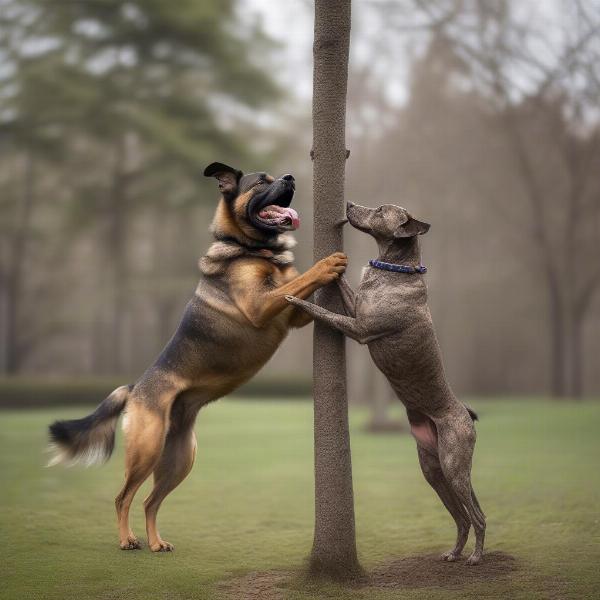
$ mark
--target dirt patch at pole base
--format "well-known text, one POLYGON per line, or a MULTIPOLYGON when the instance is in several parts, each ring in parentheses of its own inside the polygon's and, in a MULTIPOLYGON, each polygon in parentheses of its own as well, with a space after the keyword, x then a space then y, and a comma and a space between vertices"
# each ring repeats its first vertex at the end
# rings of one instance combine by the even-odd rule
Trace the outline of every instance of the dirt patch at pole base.
MULTIPOLYGON (((466 566, 466 557, 454 562, 441 561, 439 553, 405 557, 390 560, 374 568, 367 574, 347 584, 349 590, 354 589, 363 593, 368 589, 406 589, 427 588, 456 590, 483 583, 496 583, 508 579, 520 570, 518 561, 512 556, 503 552, 494 551, 485 554, 481 564, 474 566, 466 566)), ((219 583, 218 589, 225 597, 234 600, 284 600, 287 590, 300 586, 307 591, 316 591, 319 585, 318 581, 303 578, 300 572, 271 570, 262 572, 254 572, 219 583)))

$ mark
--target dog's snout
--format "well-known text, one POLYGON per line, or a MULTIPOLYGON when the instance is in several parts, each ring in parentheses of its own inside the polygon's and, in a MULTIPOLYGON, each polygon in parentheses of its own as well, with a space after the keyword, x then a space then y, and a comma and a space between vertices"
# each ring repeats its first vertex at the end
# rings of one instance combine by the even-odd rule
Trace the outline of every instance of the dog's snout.
POLYGON ((290 174, 285 174, 280 177, 280 180, 283 184, 285 186, 289 189, 295 191, 295 178, 290 174))

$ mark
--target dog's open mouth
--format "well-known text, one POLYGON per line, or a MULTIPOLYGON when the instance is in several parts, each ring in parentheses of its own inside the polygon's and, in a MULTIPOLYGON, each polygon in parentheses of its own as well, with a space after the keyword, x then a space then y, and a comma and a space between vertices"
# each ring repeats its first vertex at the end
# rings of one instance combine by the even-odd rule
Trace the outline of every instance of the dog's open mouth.
POLYGON ((297 212, 290 207, 285 207, 273 204, 264 207, 260 210, 256 218, 269 227, 276 228, 281 231, 290 231, 298 229, 300 224, 300 220, 297 212))
POLYGON ((248 207, 248 217, 250 222, 260 231, 268 235, 276 235, 283 232, 296 230, 300 224, 298 213, 290 207, 295 191, 294 181, 292 175, 286 175, 268 185, 263 185, 249 202, 248 207))

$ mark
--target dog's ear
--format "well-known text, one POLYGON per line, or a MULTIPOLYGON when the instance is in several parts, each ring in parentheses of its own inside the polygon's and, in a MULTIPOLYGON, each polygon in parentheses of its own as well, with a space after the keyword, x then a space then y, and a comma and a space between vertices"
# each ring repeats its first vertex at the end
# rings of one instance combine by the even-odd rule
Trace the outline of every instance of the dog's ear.
POLYGON ((417 220, 409 216, 409 219, 404 223, 397 228, 394 233, 394 238, 408 238, 427 233, 430 227, 430 224, 423 222, 417 220))
POLYGON ((204 176, 209 177, 213 177, 217 178, 219 191, 228 199, 233 198, 237 195, 239 182, 244 172, 219 162, 214 162, 207 166, 204 171, 204 176))

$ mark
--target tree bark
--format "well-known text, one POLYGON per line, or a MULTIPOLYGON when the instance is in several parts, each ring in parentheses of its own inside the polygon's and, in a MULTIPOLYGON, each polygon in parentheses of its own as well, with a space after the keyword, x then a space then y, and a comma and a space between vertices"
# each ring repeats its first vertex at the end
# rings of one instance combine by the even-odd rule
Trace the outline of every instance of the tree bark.
POLYGON ((565 313, 563 302, 560 296, 560 291, 556 289, 549 283, 547 287, 548 292, 550 323, 551 349, 551 393, 554 398, 564 398, 566 394, 567 383, 566 378, 567 365, 566 356, 565 313))
MULTIPOLYGON (((360 572, 356 549, 350 442, 349 438, 344 339, 342 335, 320 324, 315 322, 313 367, 314 385, 315 497, 315 532, 309 567, 312 574, 338 579, 347 579, 360 572)), ((351 0, 315 0, 313 107, 313 135, 314 257, 315 261, 342 249, 343 242, 340 222, 344 217, 344 183, 346 154, 345 137, 345 118, 351 13, 351 0)), ((333 285, 318 294, 317 302, 330 309, 340 311, 338 296, 333 285)))
POLYGON ((571 398, 578 400, 582 398, 583 392, 583 355, 582 351, 583 341, 583 330, 584 314, 573 314, 572 321, 570 327, 570 371, 569 394, 571 398))
POLYGON ((595 293, 600 286, 600 274, 592 274, 589 278, 580 294, 574 301, 571 312, 570 327, 569 335, 570 339, 570 387, 569 391, 572 398, 579 399, 584 395, 584 358, 583 345, 584 325, 589 309, 590 305, 595 293))

